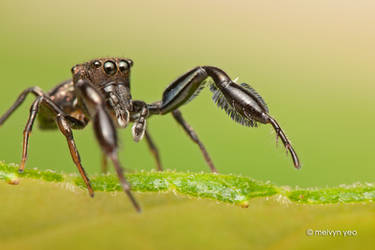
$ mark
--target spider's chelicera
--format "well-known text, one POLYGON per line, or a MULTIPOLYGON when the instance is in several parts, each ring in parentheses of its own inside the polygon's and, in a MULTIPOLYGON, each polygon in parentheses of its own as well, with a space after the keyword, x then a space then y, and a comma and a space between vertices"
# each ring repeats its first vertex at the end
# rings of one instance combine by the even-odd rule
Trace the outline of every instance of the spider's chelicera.
POLYGON ((284 145, 291 155, 295 167, 300 169, 300 163, 296 154, 285 134, 276 121, 268 113, 268 107, 262 98, 255 90, 245 83, 238 84, 231 80, 225 72, 218 68, 210 66, 198 66, 179 77, 167 87, 162 96, 162 100, 149 104, 139 100, 133 100, 130 91, 130 70, 133 65, 133 61, 125 58, 99 58, 86 63, 76 65, 71 69, 73 78, 63 82, 48 92, 44 92, 38 87, 32 87, 23 91, 12 106, 0 119, 0 126, 11 115, 24 100, 29 92, 36 96, 36 100, 32 103, 28 120, 24 131, 23 150, 19 171, 23 172, 27 156, 29 138, 35 118, 38 117, 40 129, 59 129, 66 137, 72 158, 88 188, 89 193, 92 197, 94 193, 89 180, 81 163, 79 154, 73 138, 72 129, 83 129, 92 119, 95 135, 103 153, 103 171, 107 169, 107 159, 110 159, 113 163, 123 189, 129 197, 137 211, 140 211, 140 207, 130 191, 130 186, 123 174, 122 168, 118 159, 118 142, 116 128, 125 128, 129 123, 133 123, 132 130, 133 139, 137 142, 145 137, 149 147, 155 158, 158 170, 162 170, 159 153, 146 128, 146 120, 153 115, 164 115, 170 113, 199 147, 212 172, 218 172, 204 146, 198 138, 196 133, 183 118, 178 108, 192 100, 207 84, 213 93, 213 99, 220 108, 224 109, 233 120, 245 126, 257 126, 257 122, 271 124, 275 130, 277 138, 280 137, 284 145))

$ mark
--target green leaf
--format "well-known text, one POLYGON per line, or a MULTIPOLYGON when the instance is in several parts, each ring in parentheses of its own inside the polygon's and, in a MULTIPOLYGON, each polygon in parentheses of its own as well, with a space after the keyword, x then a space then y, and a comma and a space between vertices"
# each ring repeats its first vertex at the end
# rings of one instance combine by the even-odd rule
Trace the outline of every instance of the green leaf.
POLYGON ((142 172, 130 173, 126 175, 132 185, 133 191, 143 209, 143 213, 137 214, 121 190, 116 176, 110 174, 91 177, 93 186, 96 191, 95 198, 90 198, 80 176, 26 168, 24 174, 18 174, 17 166, 0 163, 0 195, 1 202, 0 211, 0 249, 203 249, 327 249, 331 248, 344 249, 362 248, 369 249, 373 246, 375 229, 374 185, 367 184, 344 185, 332 188, 293 189, 289 187, 280 187, 267 182, 262 182, 240 176, 200 173, 156 172, 142 172), (340 231, 342 235, 330 236, 324 235, 315 235, 316 232, 334 232, 340 231), (310 228, 314 233, 311 237, 306 234, 310 228), (20 185, 10 185, 6 183, 18 184, 10 180, 17 180, 20 185), (357 235, 343 235, 346 231, 357 235))

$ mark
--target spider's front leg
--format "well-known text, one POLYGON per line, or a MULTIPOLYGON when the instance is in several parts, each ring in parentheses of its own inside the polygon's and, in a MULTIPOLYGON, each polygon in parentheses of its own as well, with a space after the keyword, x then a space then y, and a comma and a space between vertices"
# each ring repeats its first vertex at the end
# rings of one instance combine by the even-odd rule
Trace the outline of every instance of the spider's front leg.
POLYGON ((149 105, 150 113, 166 114, 178 109, 182 105, 193 99, 205 85, 205 78, 210 77, 214 80, 210 85, 210 89, 213 93, 213 100, 223 109, 230 115, 233 120, 247 126, 256 126, 256 121, 265 124, 270 123, 276 132, 278 138, 280 137, 285 147, 291 154, 295 168, 300 168, 300 163, 298 157, 285 134, 275 119, 268 114, 268 107, 262 98, 255 90, 245 83, 237 84, 229 78, 225 72, 218 68, 210 66, 202 66, 193 69, 181 76, 169 85, 163 94, 162 101, 149 105))
POLYGON ((90 82, 86 80, 80 79, 75 84, 75 88, 80 101, 84 105, 93 121, 93 126, 95 134, 100 146, 103 153, 112 161, 116 171, 122 187, 125 193, 127 194, 136 210, 140 213, 141 209, 130 190, 130 185, 123 174, 123 170, 119 161, 118 156, 118 147, 117 134, 112 120, 106 109, 105 102, 102 96, 90 82))

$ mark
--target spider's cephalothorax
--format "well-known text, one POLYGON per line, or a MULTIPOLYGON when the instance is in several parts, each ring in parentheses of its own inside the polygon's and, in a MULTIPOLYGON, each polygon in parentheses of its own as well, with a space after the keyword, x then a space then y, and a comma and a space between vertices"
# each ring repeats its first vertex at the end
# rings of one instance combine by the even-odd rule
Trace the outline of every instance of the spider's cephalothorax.
POLYGON ((77 65, 72 68, 73 80, 76 83, 81 80, 86 80, 92 83, 99 91, 103 96, 111 114, 115 118, 116 126, 124 128, 129 123, 130 117, 130 112, 132 109, 132 101, 130 91, 130 69, 133 65, 133 61, 129 59, 111 58, 101 58, 103 59, 98 59, 82 64, 77 65))
POLYGON ((244 83, 238 84, 230 79, 226 73, 218 68, 210 66, 200 66, 192 69, 178 78, 167 87, 162 96, 162 100, 149 104, 139 100, 133 100, 130 91, 130 70, 133 65, 133 61, 125 58, 99 58, 86 63, 74 65, 71 70, 73 76, 71 80, 64 81, 48 92, 44 92, 38 87, 31 87, 23 91, 12 106, 0 119, 0 126, 24 100, 29 92, 37 96, 30 109, 30 114, 24 132, 22 159, 19 170, 23 172, 27 156, 29 136, 36 117, 38 117, 40 129, 59 129, 66 138, 72 158, 87 186, 90 196, 94 194, 90 181, 82 167, 79 154, 73 138, 72 129, 83 129, 91 119, 95 134, 103 153, 103 171, 107 170, 107 158, 112 161, 124 191, 129 197, 137 211, 140 211, 140 207, 130 191, 130 186, 123 174, 122 168, 118 159, 118 146, 116 128, 125 128, 129 123, 133 123, 132 130, 133 137, 136 142, 145 137, 148 145, 155 158, 158 170, 162 170, 159 153, 146 128, 146 119, 153 115, 164 115, 170 113, 190 137, 199 147, 212 172, 217 171, 208 153, 195 132, 183 118, 178 108, 192 100, 208 84, 213 94, 213 100, 221 108, 235 121, 246 126, 257 126, 257 123, 270 123, 291 155, 295 167, 300 169, 300 162, 290 142, 276 120, 269 115, 268 107, 260 95, 251 87, 244 83), (212 79, 207 81, 207 77, 212 79))

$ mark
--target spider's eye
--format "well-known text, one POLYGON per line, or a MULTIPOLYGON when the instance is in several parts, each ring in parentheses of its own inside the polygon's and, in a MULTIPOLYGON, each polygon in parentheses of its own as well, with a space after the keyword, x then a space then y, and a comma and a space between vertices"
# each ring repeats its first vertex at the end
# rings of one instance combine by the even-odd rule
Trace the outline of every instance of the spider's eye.
POLYGON ((102 65, 100 61, 94 61, 93 65, 97 68, 98 68, 102 65))
POLYGON ((120 61, 118 65, 119 69, 121 72, 125 72, 129 67, 128 63, 125 61, 120 61))
POLYGON ((76 69, 76 66, 74 66, 71 68, 71 72, 73 75, 76 69))
POLYGON ((132 67, 134 63, 133 64, 133 60, 129 59, 127 59, 128 64, 132 67))
POLYGON ((107 74, 111 75, 115 73, 117 70, 115 63, 112 61, 106 61, 104 64, 104 70, 107 74))

